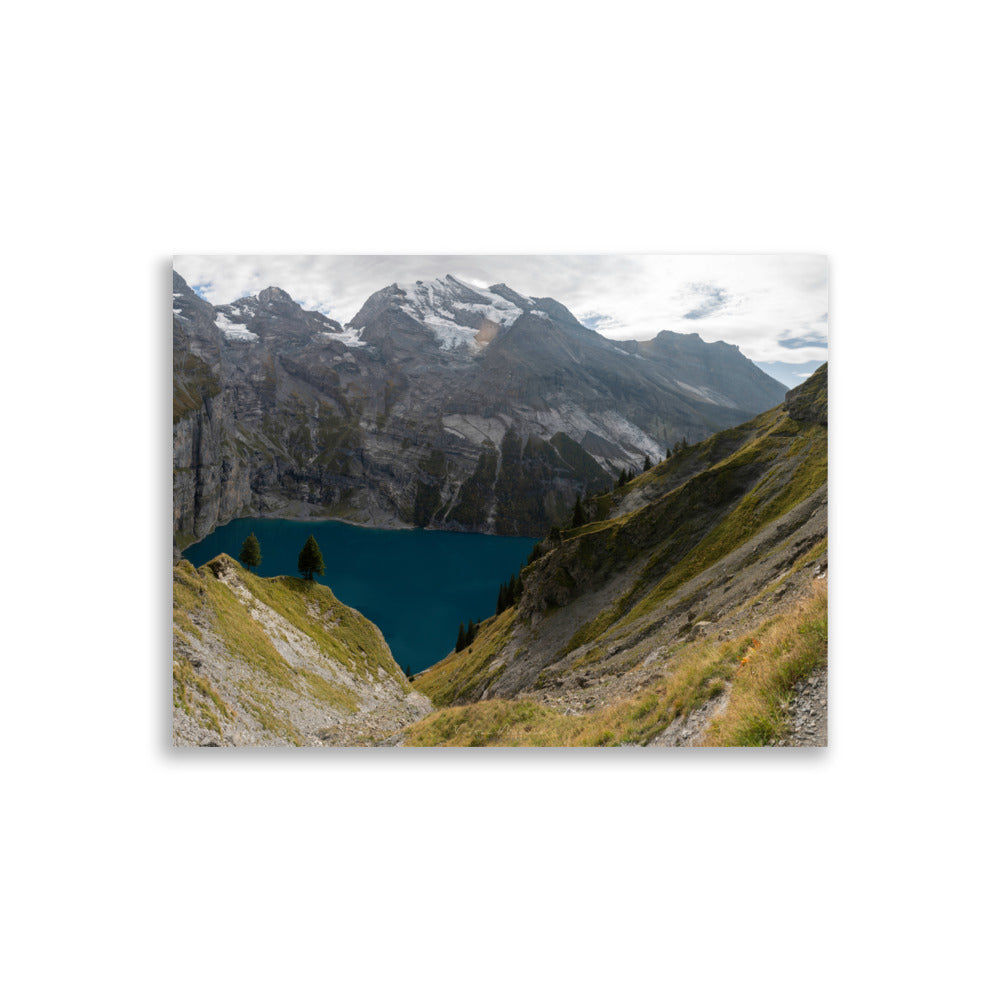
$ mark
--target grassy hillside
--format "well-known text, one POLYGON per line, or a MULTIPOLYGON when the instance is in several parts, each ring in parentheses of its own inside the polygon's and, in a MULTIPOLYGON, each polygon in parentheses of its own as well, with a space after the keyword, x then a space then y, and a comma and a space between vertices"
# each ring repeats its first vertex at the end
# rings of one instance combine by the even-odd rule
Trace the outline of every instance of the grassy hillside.
POLYGON ((174 639, 174 677, 173 688, 175 744, 319 745, 357 738, 362 743, 393 732, 427 708, 413 693, 378 629, 358 612, 340 603, 326 586, 290 577, 259 578, 224 554, 198 569, 182 559, 174 568, 173 605, 174 639))
POLYGON ((813 594, 792 611, 771 618, 755 630, 722 642, 703 640, 681 648, 667 676, 655 679, 640 691, 589 712, 571 715, 531 698, 487 700, 435 712, 408 729, 407 745, 417 746, 647 746, 675 722, 690 717, 695 710, 716 703, 717 710, 701 740, 708 746, 762 746, 789 735, 788 707, 795 683, 825 663, 827 632, 826 586, 817 582, 813 594))
MULTIPOLYGON (((804 615, 819 621, 813 580, 826 574, 826 485, 827 475, 826 370, 826 365, 788 396, 783 405, 681 452, 616 490, 588 501, 589 523, 563 530, 523 572, 524 593, 518 605, 485 624, 473 645, 420 675, 415 686, 441 707, 470 705, 468 712, 427 719, 411 733, 411 740, 490 740, 495 725, 513 739, 517 730, 506 713, 532 716, 529 742, 602 741, 644 742, 718 695, 742 705, 740 719, 759 716, 744 696, 744 679, 733 666, 747 642, 764 641, 761 631, 804 615), (654 729, 630 728, 599 713, 639 710, 615 705, 635 685, 654 675, 664 678, 644 694, 654 729), (585 723, 564 716, 567 710, 577 715, 598 712, 585 723), (564 717, 547 721, 550 704, 564 717), (528 697, 534 706, 511 700, 528 697)), ((726 742, 754 742, 743 722, 720 719, 710 738, 726 742)), ((825 631, 821 650, 813 641, 805 664, 825 660, 825 631)), ((782 727, 774 718, 760 732, 772 740, 782 727)), ((798 666, 787 674, 793 684, 802 674, 798 666)))

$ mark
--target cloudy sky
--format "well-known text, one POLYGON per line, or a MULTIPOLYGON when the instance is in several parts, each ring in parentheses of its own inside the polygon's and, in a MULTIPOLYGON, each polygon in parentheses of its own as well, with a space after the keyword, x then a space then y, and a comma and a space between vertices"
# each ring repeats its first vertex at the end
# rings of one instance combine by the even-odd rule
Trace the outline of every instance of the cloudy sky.
POLYGON ((419 255, 295 256, 176 256, 174 268, 210 302, 220 305, 276 284, 308 309, 318 310, 346 325, 371 293, 391 283, 441 277, 449 273, 475 286, 503 282, 523 295, 557 298, 588 326, 613 339, 649 339, 663 329, 698 334, 706 341, 723 340, 735 344, 754 362, 812 369, 827 358, 828 279, 826 258, 818 255, 749 254, 745 255, 689 255, 431 256, 419 255))

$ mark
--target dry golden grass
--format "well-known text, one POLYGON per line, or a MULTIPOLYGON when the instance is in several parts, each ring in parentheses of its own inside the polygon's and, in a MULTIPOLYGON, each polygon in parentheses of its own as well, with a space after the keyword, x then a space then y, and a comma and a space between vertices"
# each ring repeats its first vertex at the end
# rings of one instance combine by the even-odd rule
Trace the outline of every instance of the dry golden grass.
POLYGON ((775 619, 762 628, 755 639, 757 643, 741 661, 735 673, 726 710, 709 725, 704 746, 764 746, 784 734, 787 722, 786 702, 796 682, 806 676, 825 661, 827 656, 827 586, 825 580, 813 582, 813 595, 790 614, 775 619))
POLYGON ((684 715, 725 690, 727 680, 735 673, 740 651, 738 643, 702 643, 687 648, 678 656, 669 676, 655 682, 642 692, 590 713, 570 717, 527 698, 511 701, 493 699, 438 711, 411 727, 407 739, 408 745, 423 746, 603 746, 646 743, 679 715, 684 715))
POLYGON ((584 715, 571 716, 527 698, 510 701, 494 699, 438 710, 409 728, 406 743, 412 746, 611 746, 647 744, 678 717, 683 717, 729 689, 731 698, 720 716, 709 726, 705 746, 763 745, 782 733, 785 722, 783 706, 795 682, 826 659, 826 585, 817 583, 814 594, 797 609, 773 619, 754 632, 723 644, 711 639, 685 646, 671 662, 669 675, 651 684, 646 690, 584 715))

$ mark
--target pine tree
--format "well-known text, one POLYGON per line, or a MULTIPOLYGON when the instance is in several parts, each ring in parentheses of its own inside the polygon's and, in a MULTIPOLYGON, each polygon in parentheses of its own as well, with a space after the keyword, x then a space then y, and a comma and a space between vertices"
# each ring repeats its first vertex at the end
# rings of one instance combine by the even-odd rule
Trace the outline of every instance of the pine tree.
POLYGON ((496 614, 498 615, 511 606, 513 602, 512 598, 513 594, 513 584, 504 582, 506 583, 501 583, 498 596, 496 614))
POLYGON ((459 627, 458 635, 455 647, 455 652, 460 652, 468 644, 465 625, 463 621, 459 627))
POLYGON ((312 580, 314 573, 321 576, 325 574, 326 569, 322 554, 314 536, 310 535, 298 557, 298 570, 306 580, 312 580))
POLYGON ((572 527, 574 528, 582 526, 585 522, 585 517, 580 494, 578 493, 576 497, 572 520, 572 527))
POLYGON ((624 468, 620 469, 620 474, 617 481, 617 487, 620 488, 626 484, 627 480, 627 476, 626 472, 624 468))
POLYGON ((258 567, 261 563, 261 553, 259 543, 254 533, 251 533, 244 541, 237 560, 245 566, 252 569, 258 567))
POLYGON ((649 471, 652 466, 651 459, 647 453, 644 457, 643 471, 649 471))

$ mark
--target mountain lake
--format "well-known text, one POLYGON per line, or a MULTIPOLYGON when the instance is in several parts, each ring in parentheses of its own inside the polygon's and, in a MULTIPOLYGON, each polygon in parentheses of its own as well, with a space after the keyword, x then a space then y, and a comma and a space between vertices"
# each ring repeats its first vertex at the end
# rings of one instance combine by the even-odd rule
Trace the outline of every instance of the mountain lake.
POLYGON ((415 529, 389 530, 367 528, 334 521, 304 521, 244 518, 232 521, 183 551, 182 556, 198 567, 223 552, 236 559, 247 536, 253 531, 259 541, 262 561, 256 571, 259 576, 298 575, 297 558, 310 533, 316 537, 327 569, 316 581, 329 587, 341 602, 356 609, 380 628, 397 662, 413 675, 441 660, 454 648, 460 623, 494 615, 499 588, 526 560, 537 539, 415 529))

